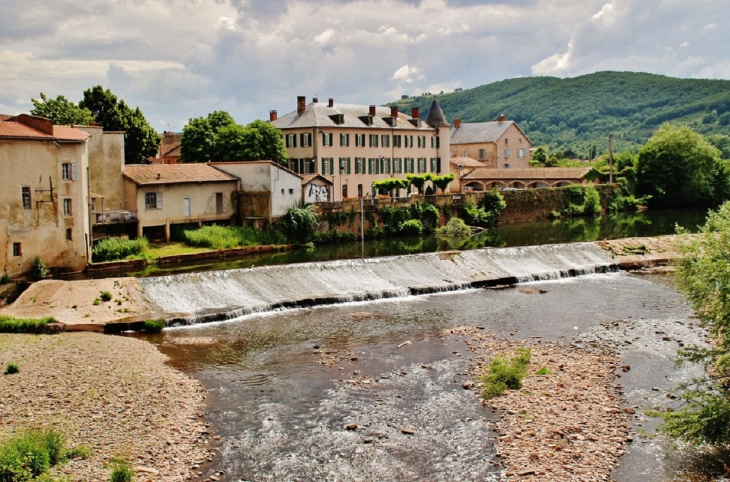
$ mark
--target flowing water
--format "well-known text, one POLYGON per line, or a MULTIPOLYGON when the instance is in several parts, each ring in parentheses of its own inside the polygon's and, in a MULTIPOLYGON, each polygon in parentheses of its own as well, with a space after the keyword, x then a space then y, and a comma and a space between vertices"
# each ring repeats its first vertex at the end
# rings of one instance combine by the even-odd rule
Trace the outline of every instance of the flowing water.
MULTIPOLYGON (((585 342, 605 330, 599 324, 621 318, 636 324, 615 336, 632 337, 631 350, 621 350, 621 356, 632 364, 631 377, 626 378, 628 403, 642 410, 659 402, 645 394, 653 387, 666 391, 678 380, 693 375, 672 368, 672 347, 652 338, 657 327, 669 324, 689 331, 679 335, 690 341, 691 311, 667 279, 618 273, 592 274, 609 268, 612 261, 590 243, 564 246, 477 250, 456 255, 430 254, 184 275, 144 280, 145 294, 163 310, 180 313, 180 322, 192 322, 247 313, 231 321, 188 325, 149 338, 171 357, 171 363, 200 380, 210 392, 207 418, 220 438, 219 455, 203 473, 232 481, 500 481, 501 462, 495 451, 494 414, 480 405, 474 392, 461 389, 471 358, 461 339, 442 335, 445 328, 474 323, 499 336, 585 342), (472 288, 489 280, 504 279, 537 283, 544 294, 529 294, 516 289, 493 290, 472 288), (301 302, 324 296, 330 304, 301 302)), ((622 482, 667 480, 689 457, 674 452, 658 439, 633 443, 613 478, 622 482)), ((636 428, 643 430, 650 424, 638 417, 636 428)))

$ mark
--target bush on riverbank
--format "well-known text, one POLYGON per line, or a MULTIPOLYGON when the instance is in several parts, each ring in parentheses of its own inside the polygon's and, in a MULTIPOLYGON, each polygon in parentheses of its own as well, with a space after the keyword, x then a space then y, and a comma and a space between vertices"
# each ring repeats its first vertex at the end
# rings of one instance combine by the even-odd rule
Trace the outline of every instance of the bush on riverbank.
POLYGON ((0 447, 0 482, 19 482, 33 480, 46 474, 49 469, 70 458, 84 455, 88 456, 88 449, 80 451, 81 447, 70 450, 65 449, 66 438, 62 433, 54 429, 38 430, 34 429, 21 432, 3 441, 0 447))
POLYGON ((144 322, 144 331, 148 333, 160 333, 164 329, 166 325, 164 319, 149 319, 144 322))
POLYGON ((491 399, 499 396, 504 393, 507 389, 514 390, 520 389, 532 356, 530 349, 518 349, 513 359, 510 360, 504 357, 496 357, 491 360, 488 372, 480 378, 484 385, 482 392, 482 397, 486 399, 491 399))
POLYGON ((0 315, 0 333, 38 333, 43 331, 48 323, 55 321, 52 317, 48 317, 40 319, 20 319, 4 315, 0 315))
POLYGON ((126 259, 132 256, 143 256, 148 249, 149 244, 146 238, 142 237, 133 240, 116 237, 110 237, 99 241, 92 249, 92 262, 106 262, 126 259))
POLYGON ((131 482, 134 478, 134 472, 126 461, 119 459, 113 459, 111 462, 112 472, 110 476, 110 482, 131 482))

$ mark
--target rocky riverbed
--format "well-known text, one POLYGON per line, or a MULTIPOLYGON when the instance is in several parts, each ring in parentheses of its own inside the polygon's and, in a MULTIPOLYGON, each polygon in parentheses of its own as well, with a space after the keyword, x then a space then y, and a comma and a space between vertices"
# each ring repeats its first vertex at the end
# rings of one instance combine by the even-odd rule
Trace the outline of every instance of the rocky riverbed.
POLYGON ((105 466, 112 457, 127 459, 137 474, 137 481, 183 481, 195 476, 195 469, 213 456, 207 445, 209 433, 202 421, 206 393, 197 382, 165 364, 167 357, 158 352, 153 345, 136 339, 90 333, 52 335, 22 335, 0 334, 0 365, 15 363, 19 368, 19 374, 0 376, 0 433, 4 435, 23 428, 53 427, 67 434, 69 447, 83 444, 91 449, 91 457, 84 460, 77 459, 56 469, 56 475, 67 475, 73 480, 88 482, 109 480, 110 470, 105 466))
MULTIPOLYGON (((506 480, 537 481, 606 481, 624 451, 625 444, 631 440, 628 436, 627 411, 621 408, 614 376, 618 361, 617 357, 600 349, 586 350, 555 343, 501 339, 472 325, 450 330, 446 333, 466 337, 468 346, 479 362, 470 369, 476 380, 486 371, 485 363, 499 355, 512 356, 517 348, 531 348, 532 356, 529 371, 520 390, 508 391, 502 396, 481 402, 502 415, 496 425, 499 436, 498 447, 504 467, 506 480), (544 368, 545 376, 535 373, 544 368)), ((473 385, 474 390, 481 390, 481 382, 473 385)), ((470 382, 464 388, 473 388, 470 382)))

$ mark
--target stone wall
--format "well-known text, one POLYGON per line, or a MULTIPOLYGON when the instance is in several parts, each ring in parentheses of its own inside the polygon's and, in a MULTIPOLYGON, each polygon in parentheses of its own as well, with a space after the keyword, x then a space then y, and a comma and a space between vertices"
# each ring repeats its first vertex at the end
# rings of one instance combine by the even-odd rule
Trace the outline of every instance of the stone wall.
MULTIPOLYGON (((507 205, 499 220, 500 225, 520 222, 527 222, 549 218, 552 211, 558 211, 564 208, 568 204, 566 188, 548 188, 546 189, 531 189, 511 191, 503 191, 502 194, 507 205)), ((605 184, 595 186, 601 198, 601 206, 605 210, 608 204, 618 192, 618 186, 605 184)))

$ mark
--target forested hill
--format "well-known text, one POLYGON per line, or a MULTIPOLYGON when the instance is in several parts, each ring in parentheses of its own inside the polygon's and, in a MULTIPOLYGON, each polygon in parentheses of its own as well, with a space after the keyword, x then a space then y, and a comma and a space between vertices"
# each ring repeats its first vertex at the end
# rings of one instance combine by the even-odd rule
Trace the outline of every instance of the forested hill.
MULTIPOLYGON (((643 73, 619 72, 600 72, 573 78, 536 77, 510 79, 458 92, 437 95, 438 100, 449 121, 459 117, 464 122, 480 122, 493 120, 503 113, 508 119, 517 121, 535 145, 549 145, 551 149, 572 150, 580 157, 587 157, 590 149, 596 145, 599 154, 607 150, 608 135, 613 133, 615 150, 635 149, 644 144, 656 129, 665 121, 688 125, 703 134, 730 134, 730 81, 722 80, 682 79, 643 73)), ((434 96, 425 94, 393 102, 403 112, 410 114, 412 107, 419 107, 424 119, 434 96)))

